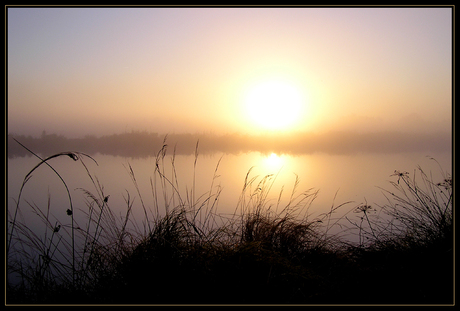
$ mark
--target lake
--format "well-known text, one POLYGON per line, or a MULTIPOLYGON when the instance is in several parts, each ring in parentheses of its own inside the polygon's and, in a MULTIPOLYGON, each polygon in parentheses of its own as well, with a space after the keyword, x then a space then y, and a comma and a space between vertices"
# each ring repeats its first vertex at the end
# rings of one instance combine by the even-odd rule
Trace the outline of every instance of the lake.
MULTIPOLYGON (((155 212, 164 215, 165 210, 181 204, 198 201, 209 209, 211 201, 215 213, 222 215, 232 215, 236 210, 245 181, 255 178, 250 188, 252 192, 259 188, 258 184, 266 175, 274 174, 266 181, 270 183, 267 208, 280 209, 289 201, 297 176, 299 183, 296 188, 296 194, 320 190, 308 210, 312 218, 327 212, 334 206, 351 201, 337 210, 337 218, 363 203, 375 206, 385 204, 386 200, 380 188, 392 190, 391 181, 396 182, 395 170, 406 171, 412 174, 419 164, 426 173, 431 173, 435 182, 442 181, 438 164, 425 154, 405 152, 401 153, 361 153, 345 155, 330 155, 325 152, 305 155, 283 155, 250 152, 237 154, 218 153, 198 155, 167 155, 158 162, 159 170, 168 178, 161 180, 155 172, 157 157, 134 158, 96 154, 91 156, 97 163, 90 158, 81 156, 93 180, 79 161, 75 162, 70 157, 62 156, 48 161, 65 181, 71 194, 75 219, 81 223, 85 223, 84 212, 88 210, 89 198, 85 190, 98 197, 97 182, 101 183, 99 199, 109 196, 107 203, 120 220, 126 214, 128 203, 132 205, 131 219, 145 226, 145 219, 154 217, 155 212), (217 200, 204 201, 210 197, 217 200), (135 183, 130 173, 132 168, 135 183), (146 215, 144 207, 149 211, 146 215)), ((65 214, 70 205, 66 190, 61 180, 49 167, 43 165, 34 171, 31 178, 26 184, 20 201, 21 215, 29 227, 34 227, 43 232, 42 225, 30 206, 36 206, 45 210, 48 205, 56 223, 69 224, 70 218, 65 214)), ((25 176, 39 161, 36 157, 27 156, 8 159, 8 208, 10 212, 14 210, 21 184, 25 176)), ((452 173, 452 154, 447 151, 428 155, 435 158, 441 165, 444 172, 452 173)))

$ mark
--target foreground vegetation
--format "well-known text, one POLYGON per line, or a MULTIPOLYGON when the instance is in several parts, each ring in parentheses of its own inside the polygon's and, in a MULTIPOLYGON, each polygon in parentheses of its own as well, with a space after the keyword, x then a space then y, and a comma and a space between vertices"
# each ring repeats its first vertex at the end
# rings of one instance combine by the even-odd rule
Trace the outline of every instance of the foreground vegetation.
MULTIPOLYGON (((337 211, 350 203, 332 206, 328 212, 312 218, 310 207, 318 192, 311 190, 299 193, 297 180, 286 205, 269 199, 275 176, 252 177, 249 170, 244 183, 240 198, 233 214, 224 216, 218 213, 218 201, 221 188, 212 179, 209 192, 197 197, 193 187, 185 193, 180 192, 172 155, 172 170, 167 174, 165 169, 166 143, 158 153, 151 182, 154 201, 152 206, 145 205, 139 190, 140 205, 135 207, 133 197, 126 193, 126 214, 122 217, 115 216, 103 188, 84 163, 95 160, 85 154, 72 152, 59 153, 42 160, 25 177, 14 210, 8 210, 7 243, 7 272, 6 304, 80 304, 394 304, 452 304, 454 299, 453 254, 453 207, 452 178, 448 175, 436 183, 420 167, 413 173, 395 172, 391 191, 382 189, 388 201, 384 206, 360 204, 337 219, 337 211), (22 193, 34 170, 46 165, 53 170, 51 163, 55 157, 67 157, 82 164, 94 186, 93 190, 81 189, 87 200, 87 207, 80 209, 75 208, 68 190, 69 206, 66 211, 67 223, 60 222, 49 205, 44 207, 21 200, 22 193), (44 224, 44 234, 39 234, 28 227, 22 215, 27 205, 44 224), (133 207, 142 209, 146 218, 140 224, 132 219, 133 207), (75 214, 85 215, 85 223, 80 223, 75 214), (353 233, 356 242, 343 238, 353 233), (20 281, 12 282, 13 275, 20 281)), ((134 185, 139 189, 133 169, 128 168, 134 185)), ((65 181, 54 171, 67 188, 65 181)), ((195 162, 198 156, 197 143, 195 162)))

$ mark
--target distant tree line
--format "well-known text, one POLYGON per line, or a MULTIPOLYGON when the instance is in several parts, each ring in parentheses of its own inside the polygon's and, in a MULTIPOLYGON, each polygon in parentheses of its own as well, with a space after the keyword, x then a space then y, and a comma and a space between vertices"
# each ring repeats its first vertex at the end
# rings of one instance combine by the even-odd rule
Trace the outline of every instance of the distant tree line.
POLYGON ((433 151, 442 152, 452 152, 452 133, 412 133, 390 132, 361 133, 345 132, 332 132, 320 134, 311 133, 248 135, 234 133, 221 135, 211 134, 171 134, 165 135, 143 131, 135 131, 125 133, 108 135, 99 137, 88 135, 81 138, 67 138, 61 135, 44 133, 39 137, 35 137, 22 135, 8 134, 7 146, 9 158, 29 155, 31 154, 12 139, 14 138, 34 152, 45 156, 65 151, 76 151, 91 154, 114 155, 137 158, 147 157, 156 155, 166 143, 166 153, 171 154, 190 155, 194 154, 198 142, 198 150, 199 154, 214 153, 225 153, 234 154, 257 151, 262 153, 295 154, 309 154, 317 152, 322 152, 331 154, 374 153, 425 152, 433 151))

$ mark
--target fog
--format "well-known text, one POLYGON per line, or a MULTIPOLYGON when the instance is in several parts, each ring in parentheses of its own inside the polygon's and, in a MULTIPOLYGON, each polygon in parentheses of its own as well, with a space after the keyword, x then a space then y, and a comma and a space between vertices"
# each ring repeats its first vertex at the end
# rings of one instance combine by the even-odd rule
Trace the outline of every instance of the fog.
POLYGON ((273 133, 262 135, 222 134, 224 135, 206 133, 200 134, 165 134, 143 131, 136 131, 102 136, 88 135, 82 138, 68 138, 62 135, 49 134, 44 131, 38 136, 8 134, 8 157, 31 155, 19 142, 34 152, 46 155, 67 151, 74 151, 91 154, 117 155, 136 158, 154 156, 160 151, 163 145, 168 145, 167 152, 184 155, 190 155, 196 152, 203 154, 222 153, 235 154, 253 152, 297 155, 319 153, 325 153, 333 155, 367 153, 376 153, 383 154, 409 152, 420 153, 441 152, 452 153, 452 134, 448 132, 400 132, 392 131, 363 133, 348 131, 333 131, 319 134, 306 132, 286 135, 273 133))

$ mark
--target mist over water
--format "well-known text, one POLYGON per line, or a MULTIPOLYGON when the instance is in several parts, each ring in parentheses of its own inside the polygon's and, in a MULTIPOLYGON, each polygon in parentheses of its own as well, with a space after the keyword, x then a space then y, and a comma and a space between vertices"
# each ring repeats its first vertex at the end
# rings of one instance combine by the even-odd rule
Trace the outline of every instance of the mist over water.
POLYGON ((286 134, 274 132, 259 135, 227 134, 220 135, 207 133, 199 134, 186 133, 182 134, 162 134, 144 131, 134 131, 97 137, 93 135, 87 135, 81 138, 67 138, 61 135, 47 134, 44 130, 39 137, 12 134, 8 135, 8 157, 29 155, 30 153, 13 139, 16 139, 38 154, 49 154, 72 150, 90 154, 102 154, 138 158, 155 156, 164 145, 168 145, 166 152, 170 154, 191 155, 195 153, 198 146, 200 154, 212 154, 217 153, 236 154, 252 152, 300 155, 321 153, 335 155, 358 154, 362 153, 371 154, 452 152, 452 133, 443 131, 427 132, 410 132, 388 131, 372 132, 337 131, 322 133, 307 132, 286 134))

